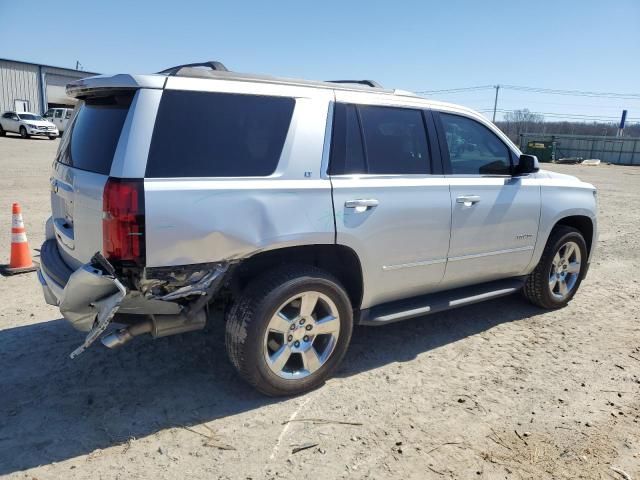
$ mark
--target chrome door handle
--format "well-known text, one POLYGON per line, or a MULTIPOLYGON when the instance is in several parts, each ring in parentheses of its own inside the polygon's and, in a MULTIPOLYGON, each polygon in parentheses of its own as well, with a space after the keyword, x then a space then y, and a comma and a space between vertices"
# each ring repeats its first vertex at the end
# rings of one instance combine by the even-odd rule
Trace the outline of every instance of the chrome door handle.
POLYGON ((480 202, 481 199, 480 196, 474 195, 466 195, 462 196, 458 196, 455 202, 463 204, 468 207, 472 206, 480 202))
POLYGON ((352 200, 347 200, 344 204, 346 208, 354 208, 358 212, 363 212, 370 209, 377 207, 379 205, 379 201, 376 199, 356 199, 352 200))

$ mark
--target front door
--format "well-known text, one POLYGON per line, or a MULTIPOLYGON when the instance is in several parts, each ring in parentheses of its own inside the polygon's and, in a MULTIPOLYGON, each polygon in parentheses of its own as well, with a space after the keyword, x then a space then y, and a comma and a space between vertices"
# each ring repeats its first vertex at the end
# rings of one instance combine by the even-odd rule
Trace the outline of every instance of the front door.
POLYGON ((19 113, 22 112, 28 112, 29 110, 29 102, 26 100, 24 100, 17 99, 14 101, 15 111, 19 113))
POLYGON ((44 119, 53 123, 53 117, 55 110, 56 109, 48 109, 46 113, 43 116, 44 119))
POLYGON ((59 108, 57 109, 56 109, 54 114, 53 121, 56 127, 60 130, 62 130, 63 124, 63 120, 64 110, 59 108))
POLYGON ((470 117, 445 113, 439 113, 439 131, 446 141, 441 143, 445 158, 449 156, 447 177, 449 181, 452 207, 452 225, 447 267, 443 285, 449 288, 520 275, 530 263, 537 236, 540 212, 540 186, 535 178, 511 176, 512 153, 505 143, 489 127, 470 117))
POLYGON ((333 135, 329 170, 333 191, 337 243, 351 247, 357 254, 361 262, 364 280, 363 308, 390 301, 422 294, 437 289, 444 275, 449 240, 451 209, 448 184, 443 175, 433 175, 432 158, 439 159, 439 155, 434 155, 427 140, 426 123, 431 121, 430 116, 419 109, 374 106, 337 103, 334 108, 333 135))

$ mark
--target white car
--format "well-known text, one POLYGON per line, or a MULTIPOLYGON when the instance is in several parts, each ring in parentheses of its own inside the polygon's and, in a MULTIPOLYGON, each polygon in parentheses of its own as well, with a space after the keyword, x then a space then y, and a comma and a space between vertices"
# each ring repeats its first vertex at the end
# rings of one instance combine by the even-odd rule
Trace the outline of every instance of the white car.
POLYGON ((44 119, 40 115, 29 112, 24 112, 6 111, 0 118, 0 136, 5 136, 7 132, 17 133, 23 138, 29 138, 33 135, 38 136, 46 136, 53 140, 59 136, 58 128, 52 123, 44 119))
POLYGON ((66 127, 70 120, 72 116, 74 108, 50 108, 43 116, 45 120, 52 122, 58 129, 61 135, 66 129, 66 127))

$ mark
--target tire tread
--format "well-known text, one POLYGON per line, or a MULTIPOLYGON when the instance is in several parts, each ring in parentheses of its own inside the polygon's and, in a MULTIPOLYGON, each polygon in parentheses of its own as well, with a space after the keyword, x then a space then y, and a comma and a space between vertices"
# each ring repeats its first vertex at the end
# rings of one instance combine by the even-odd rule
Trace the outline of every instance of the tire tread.
POLYGON ((325 271, 314 266, 301 264, 290 264, 265 273, 249 284, 234 302, 227 316, 226 323, 225 344, 229 359, 241 377, 253 387, 265 394, 272 396, 284 394, 263 380, 255 368, 247 358, 248 347, 247 342, 251 323, 256 320, 256 311, 270 293, 275 289, 291 281, 302 277, 321 278, 329 281, 344 289, 338 280, 325 271))

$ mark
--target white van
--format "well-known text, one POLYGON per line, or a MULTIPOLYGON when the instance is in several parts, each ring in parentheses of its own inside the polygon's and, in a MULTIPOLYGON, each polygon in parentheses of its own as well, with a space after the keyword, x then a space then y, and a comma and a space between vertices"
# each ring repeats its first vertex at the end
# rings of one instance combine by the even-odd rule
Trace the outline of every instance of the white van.
POLYGON ((73 108, 50 108, 43 116, 45 120, 52 122, 58 129, 61 135, 66 129, 68 123, 72 116, 73 108))

